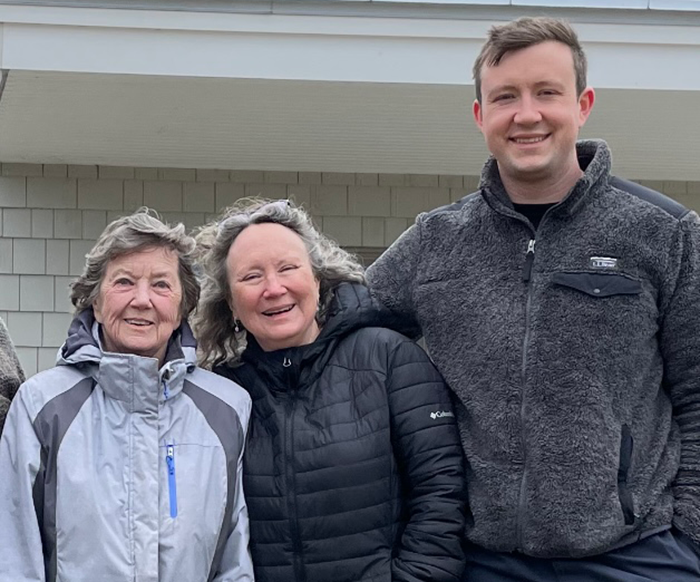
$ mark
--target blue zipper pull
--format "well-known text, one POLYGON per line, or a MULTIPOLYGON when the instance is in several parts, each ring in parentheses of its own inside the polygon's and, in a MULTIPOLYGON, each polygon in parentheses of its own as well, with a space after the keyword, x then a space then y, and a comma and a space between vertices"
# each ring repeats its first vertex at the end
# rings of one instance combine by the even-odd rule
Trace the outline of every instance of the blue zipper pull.
POLYGON ((171 444, 166 446, 166 460, 168 471, 169 492, 170 508, 170 514, 171 518, 177 517, 177 502, 176 479, 175 472, 174 449, 174 445, 171 444))
POLYGON ((163 385, 163 390, 164 400, 168 400, 170 396, 170 393, 167 382, 164 378, 162 381, 163 385))

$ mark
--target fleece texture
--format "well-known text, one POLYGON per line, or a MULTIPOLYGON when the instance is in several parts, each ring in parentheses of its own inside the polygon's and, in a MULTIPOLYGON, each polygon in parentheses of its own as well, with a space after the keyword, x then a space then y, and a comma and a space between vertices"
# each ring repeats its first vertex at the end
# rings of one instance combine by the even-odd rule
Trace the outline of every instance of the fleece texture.
POLYGON ((21 367, 4 321, 0 317, 0 434, 1 434, 9 407, 12 399, 17 391, 19 386, 24 380, 24 374, 21 367))
POLYGON ((676 205, 661 195, 641 196, 620 190, 610 175, 610 151, 603 141, 582 141, 576 146, 584 175, 564 200, 547 211, 537 230, 512 207, 493 159, 485 164, 479 191, 456 204, 422 215, 367 272, 375 296, 405 327, 421 329, 432 358, 457 397, 456 411, 467 463, 468 498, 474 521, 467 527, 468 540, 493 551, 518 551, 535 557, 577 557, 601 553, 670 527, 672 523, 700 544, 700 262, 700 221, 694 211, 668 211, 676 205))

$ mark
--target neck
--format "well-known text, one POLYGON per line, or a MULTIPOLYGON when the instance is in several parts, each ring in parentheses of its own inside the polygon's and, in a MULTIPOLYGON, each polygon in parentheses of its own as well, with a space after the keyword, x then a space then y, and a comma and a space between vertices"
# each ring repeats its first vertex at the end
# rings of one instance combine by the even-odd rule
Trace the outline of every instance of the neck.
POLYGON ((502 175, 501 179, 504 187, 512 202, 520 204, 544 204, 560 202, 571 190, 584 173, 577 165, 572 170, 553 178, 534 180, 525 182, 511 176, 502 175))

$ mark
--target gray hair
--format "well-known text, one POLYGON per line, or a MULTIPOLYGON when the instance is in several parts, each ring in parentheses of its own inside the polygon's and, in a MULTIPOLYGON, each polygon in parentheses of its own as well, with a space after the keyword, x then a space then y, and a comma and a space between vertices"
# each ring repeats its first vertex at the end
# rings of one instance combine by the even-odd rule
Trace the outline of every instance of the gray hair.
POLYGON ((108 264, 115 258, 150 248, 164 247, 174 251, 178 257, 180 283, 182 287, 181 317, 187 318, 197 305, 200 292, 199 282, 194 272, 194 256, 196 245, 194 238, 188 235, 183 224, 171 226, 161 221, 153 210, 143 207, 132 214, 115 220, 106 227, 91 250, 86 256, 86 263, 82 273, 71 285, 70 298, 77 314, 91 307, 99 295, 101 285, 108 264))
POLYGON ((307 250, 313 272, 320 284, 320 302, 317 320, 321 327, 325 321, 335 287, 342 282, 352 282, 365 283, 364 270, 358 260, 316 229, 307 213, 286 199, 273 201, 257 198, 246 198, 238 201, 224 211, 220 217, 200 230, 197 236, 198 251, 204 271, 201 301, 196 314, 195 323, 199 343, 201 365, 211 367, 227 362, 234 363, 238 361, 246 346, 246 330, 235 331, 234 315, 231 309, 231 298, 227 268, 227 259, 230 248, 240 233, 250 225, 266 223, 280 224, 294 231, 303 241, 307 250))

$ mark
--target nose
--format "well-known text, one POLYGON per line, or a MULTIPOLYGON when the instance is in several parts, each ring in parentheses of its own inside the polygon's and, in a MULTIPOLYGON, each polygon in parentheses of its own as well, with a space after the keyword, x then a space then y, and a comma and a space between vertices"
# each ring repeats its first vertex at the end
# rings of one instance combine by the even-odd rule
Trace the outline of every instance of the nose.
POLYGON ((279 279, 276 274, 272 274, 267 276, 265 282, 265 287, 263 293, 264 297, 268 298, 277 297, 283 295, 286 291, 286 287, 282 285, 279 279))
POLYGON ((529 94, 523 94, 518 102, 518 106, 515 114, 514 121, 521 125, 534 125, 543 119, 537 103, 529 94))
POLYGON ((148 282, 143 282, 139 281, 134 287, 134 295, 131 302, 134 307, 141 308, 146 308, 151 306, 151 290, 150 286, 148 282))

